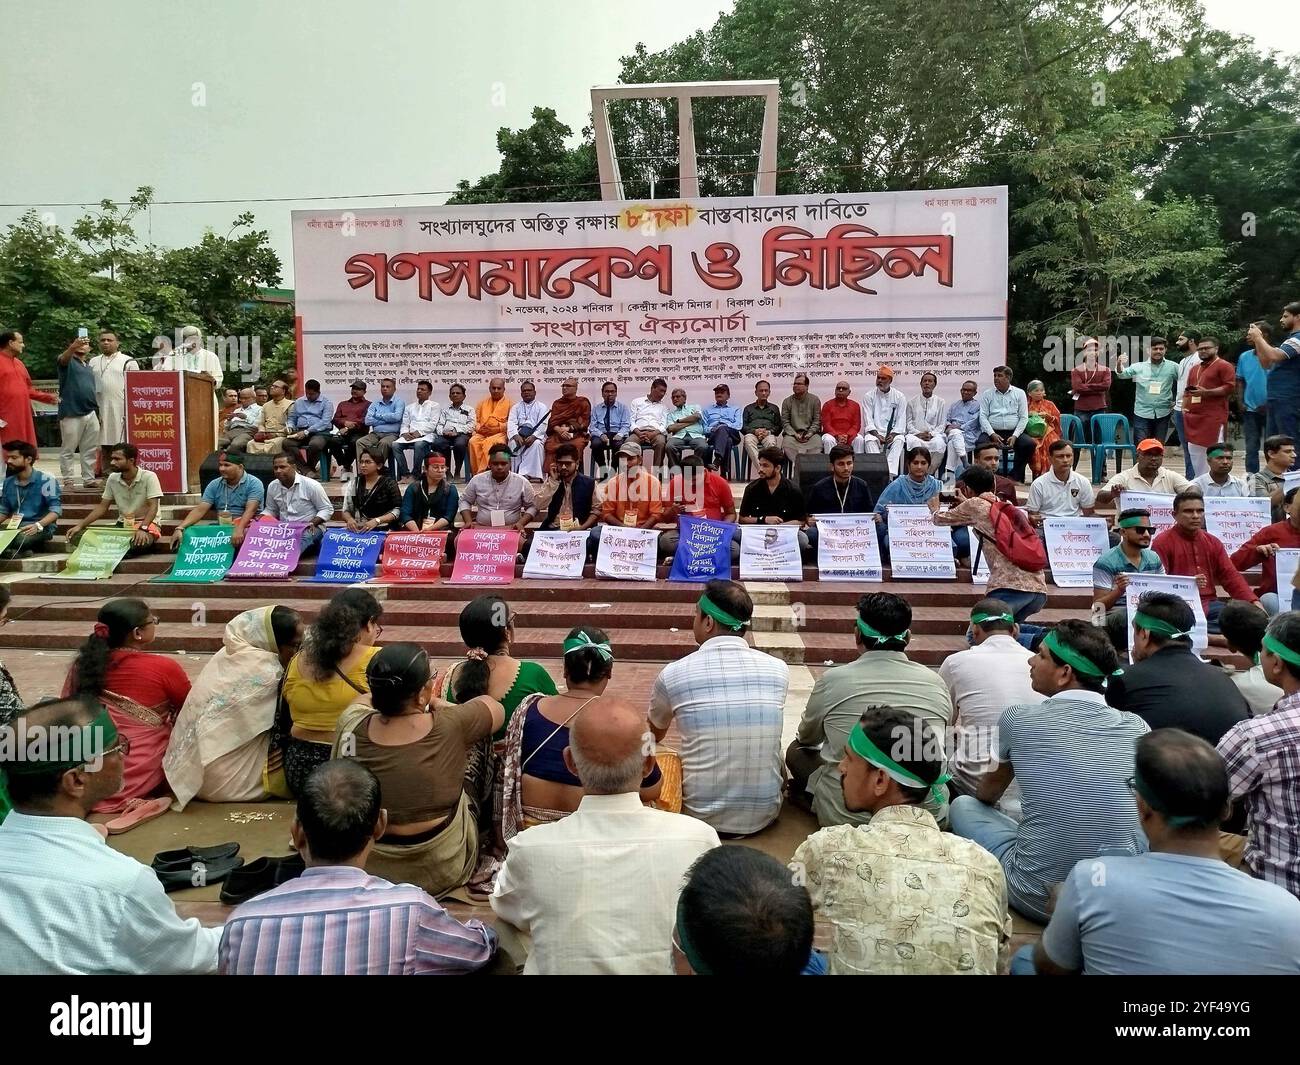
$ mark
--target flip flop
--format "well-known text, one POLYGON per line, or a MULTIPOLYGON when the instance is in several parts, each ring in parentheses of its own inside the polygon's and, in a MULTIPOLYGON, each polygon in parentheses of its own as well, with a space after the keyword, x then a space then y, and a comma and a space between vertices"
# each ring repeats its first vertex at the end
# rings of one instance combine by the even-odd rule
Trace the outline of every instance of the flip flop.
POLYGON ((147 799, 136 798, 129 800, 121 813, 106 824, 109 835, 121 834, 163 815, 169 810, 172 802, 170 796, 161 798, 147 799))
POLYGON ((102 823, 92 823, 91 827, 107 842, 109 836, 109 832, 106 824, 102 823))

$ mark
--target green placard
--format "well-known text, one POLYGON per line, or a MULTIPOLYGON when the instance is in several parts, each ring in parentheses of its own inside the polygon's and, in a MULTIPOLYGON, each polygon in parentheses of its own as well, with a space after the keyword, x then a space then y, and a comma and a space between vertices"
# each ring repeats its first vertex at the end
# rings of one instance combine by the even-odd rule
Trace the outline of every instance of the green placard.
POLYGON ((183 531, 181 543, 173 566, 167 574, 152 579, 156 583, 212 583, 221 580, 233 562, 235 551, 231 538, 231 528, 220 526, 190 526, 183 531))
POLYGON ((108 579, 131 546, 133 533, 125 528, 107 527, 89 527, 83 534, 77 547, 69 557, 64 569, 59 574, 43 574, 44 579, 79 580, 99 580, 108 579))
POLYGON ((7 528, 0 528, 0 553, 9 547, 14 538, 20 533, 21 529, 11 529, 7 528))

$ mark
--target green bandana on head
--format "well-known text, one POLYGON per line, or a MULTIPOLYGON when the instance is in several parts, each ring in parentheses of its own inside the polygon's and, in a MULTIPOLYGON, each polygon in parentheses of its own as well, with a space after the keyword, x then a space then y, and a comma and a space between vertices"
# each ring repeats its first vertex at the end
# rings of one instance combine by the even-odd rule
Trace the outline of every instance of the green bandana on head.
POLYGON ((1151 809, 1162 816, 1170 827, 1176 828, 1201 822, 1201 818, 1191 815, 1171 815, 1165 808, 1163 803, 1155 797, 1152 791, 1136 769, 1133 778, 1133 785, 1136 792, 1151 809))
POLYGON ((1150 514, 1143 515, 1133 515, 1118 522, 1118 528, 1124 528, 1144 527, 1150 522, 1150 514))
POLYGON ((683 902, 684 892, 678 898, 675 926, 677 944, 692 970, 697 975, 714 975, 711 969, 700 957, 687 933, 683 917, 683 902))
POLYGON ((1300 666, 1300 652, 1292 650, 1271 634, 1266 634, 1262 640, 1263 647, 1278 657, 1293 665, 1300 666))
POLYGON ((886 635, 880 632, 859 617, 856 621, 856 627, 865 639, 879 645, 895 640, 899 640, 905 644, 910 640, 910 628, 896 635, 886 635))
MULTIPOLYGON (((1078 673, 1089 677, 1105 679, 1106 675, 1102 669, 1078 651, 1061 641, 1055 630, 1051 630, 1043 640, 1041 644, 1063 662, 1071 667, 1078 673)), ((1119 675, 1123 670, 1116 670, 1112 675, 1119 675)))
POLYGON ((748 623, 740 620, 714 603, 705 593, 700 598, 697 604, 702 613, 716 621, 721 626, 740 633, 748 623))
POLYGON ((606 641, 596 641, 584 632, 579 632, 578 634, 565 640, 563 644, 563 653, 566 655, 572 652, 589 648, 597 651, 601 658, 608 662, 612 662, 614 658, 610 644, 606 641))
POLYGON ((855 724, 848 737, 848 745, 856 754, 875 767, 883 770, 895 781, 907 787, 930 790, 930 795, 937 804, 943 804, 945 797, 941 786, 952 779, 951 774, 944 772, 931 785, 896 762, 877 747, 866 734, 860 721, 855 724))
POLYGON ((1191 630, 1181 631, 1171 624, 1153 617, 1139 610, 1134 613, 1133 622, 1136 627, 1152 633, 1174 639, 1189 639, 1192 635, 1191 630))
POLYGON ((57 774, 99 761, 118 742, 118 731, 107 709, 100 703, 95 719, 87 725, 61 728, 51 737, 51 726, 19 726, 20 717, 2 730, 8 734, 0 739, 0 767, 5 773, 16 776, 57 774), (26 742, 20 751, 17 744, 20 738, 26 742))
POLYGON ((1206 452, 1207 458, 1213 458, 1222 455, 1231 453, 1231 449, 1219 443, 1208 448, 1206 452))
POLYGON ((1010 624, 1014 624, 1014 615, 1009 613, 995 614, 991 614, 983 612, 976 612, 971 615, 970 620, 972 624, 981 625, 990 621, 1000 621, 1010 624))

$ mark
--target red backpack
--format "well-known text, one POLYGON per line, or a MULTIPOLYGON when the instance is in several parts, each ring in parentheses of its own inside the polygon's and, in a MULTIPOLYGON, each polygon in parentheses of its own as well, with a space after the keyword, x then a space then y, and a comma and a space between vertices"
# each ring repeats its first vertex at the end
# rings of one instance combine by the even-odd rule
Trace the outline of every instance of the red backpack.
MULTIPOLYGON (((994 545, 1009 561, 1022 570, 1033 572, 1040 572, 1046 569, 1048 562, 1043 542, 1023 511, 1015 505, 1003 500, 991 504, 989 519, 992 528, 994 545)), ((978 568, 980 552, 978 548, 974 568, 978 568)), ((984 537, 980 535, 981 547, 984 537)))

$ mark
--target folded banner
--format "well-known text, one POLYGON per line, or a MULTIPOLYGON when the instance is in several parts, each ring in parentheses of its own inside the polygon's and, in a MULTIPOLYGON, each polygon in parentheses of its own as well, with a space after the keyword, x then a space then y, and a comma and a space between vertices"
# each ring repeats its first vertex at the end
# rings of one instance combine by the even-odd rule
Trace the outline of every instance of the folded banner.
POLYGON ((526 579, 581 579, 586 559, 589 533, 585 531, 536 531, 533 535, 529 553, 522 574, 526 579))
POLYGON ((71 580, 100 580, 109 578, 132 545, 133 531, 123 528, 93 526, 85 530, 76 548, 69 557, 63 570, 56 574, 42 574, 48 579, 71 580))
POLYGON ((234 561, 235 549, 231 539, 231 526, 190 526, 183 531, 181 543, 171 570, 166 574, 151 579, 155 583, 213 583, 222 579, 234 561))
POLYGON ((1109 537, 1105 521, 1099 518, 1072 518, 1050 517, 1044 521, 1044 536, 1053 582, 1059 587, 1091 588, 1093 584, 1092 573, 1097 558, 1109 548, 1109 537))
POLYGON ((1135 640, 1132 620, 1138 608, 1137 604, 1142 595, 1151 592, 1161 592, 1179 596, 1192 608, 1196 621, 1193 633, 1193 648, 1197 651, 1202 651, 1208 646, 1208 628, 1195 578, 1162 574, 1129 573, 1125 601, 1129 622, 1129 662, 1133 663, 1133 648, 1135 640))
POLYGON ((302 538, 307 522, 280 522, 258 519, 250 524, 235 561, 226 574, 227 579, 265 579, 289 577, 297 567, 301 552, 302 538))
POLYGON ((1130 491, 1121 491, 1118 513, 1135 508, 1149 510, 1156 534, 1174 525, 1174 519, 1172 511, 1173 495, 1130 491))
POLYGON ((820 515, 814 515, 819 538, 817 560, 820 581, 883 581, 883 571, 876 525, 871 514, 855 515, 820 515))
POLYGON ((1205 527, 1207 531, 1221 540, 1226 552, 1231 554, 1272 521, 1270 500, 1266 497, 1211 497, 1205 499, 1205 527))
POLYGON ((442 562, 445 554, 448 533, 444 531, 434 532, 397 532, 387 534, 383 549, 381 569, 378 581, 383 582, 412 583, 431 583, 439 580, 442 562))
POLYGON ((604 525, 602 529, 595 570, 597 577, 641 581, 655 581, 658 550, 658 530, 610 525, 604 525))
POLYGON ((472 527, 459 531, 456 542, 456 557, 449 583, 456 584, 504 585, 513 582, 521 533, 513 529, 472 527))
POLYGON ((367 581, 374 576, 375 568, 384 544, 386 533, 382 531, 363 532, 353 532, 340 528, 326 528, 323 535, 316 570, 310 581, 321 583, 358 583, 367 581))
POLYGON ((951 530, 935 524, 929 507, 922 505, 888 505, 887 516, 892 578, 955 579, 956 571, 951 530))
POLYGON ((802 562, 798 538, 799 527, 795 525, 769 525, 747 524, 741 526, 740 580, 803 581, 802 562))
POLYGON ((668 579, 679 581, 704 582, 715 579, 730 579, 732 574, 731 548, 737 524, 683 515, 678 519, 679 538, 668 579))

